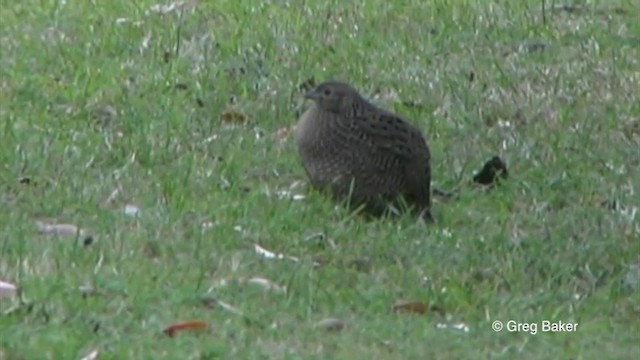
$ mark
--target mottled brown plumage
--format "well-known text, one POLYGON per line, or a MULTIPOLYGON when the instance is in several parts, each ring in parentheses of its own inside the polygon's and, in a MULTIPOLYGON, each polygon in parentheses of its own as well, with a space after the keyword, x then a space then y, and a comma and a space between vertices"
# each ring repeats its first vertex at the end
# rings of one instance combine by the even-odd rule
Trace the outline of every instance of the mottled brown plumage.
POLYGON ((366 213, 376 216, 384 214, 392 204, 396 208, 402 204, 408 205, 414 212, 419 213, 427 220, 431 221, 430 180, 430 151, 420 131, 397 115, 377 107, 366 100, 351 86, 338 82, 325 82, 305 96, 315 102, 301 117, 295 129, 295 136, 301 160, 312 186, 317 190, 329 192, 336 201, 348 201, 352 208, 362 207, 366 213))

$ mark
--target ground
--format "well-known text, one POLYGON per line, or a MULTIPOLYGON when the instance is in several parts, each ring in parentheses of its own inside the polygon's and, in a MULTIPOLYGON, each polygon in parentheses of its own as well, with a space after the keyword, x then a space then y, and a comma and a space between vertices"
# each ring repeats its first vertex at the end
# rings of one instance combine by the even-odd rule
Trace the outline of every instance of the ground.
POLYGON ((0 280, 19 286, 18 292, 0 299, 0 359, 76 359, 97 354, 100 359, 324 358, 426 359, 511 358, 531 359, 635 359, 640 352, 640 46, 639 1, 574 1, 572 5, 541 1, 370 1, 366 2, 224 1, 39 1, 27 0, 2 4, 0 11, 0 179, 0 280), (435 224, 426 225, 408 216, 372 221, 351 214, 308 188, 289 130, 307 104, 302 96, 305 89, 328 78, 350 82, 375 103, 398 113, 422 129, 431 147, 435 187, 460 190, 459 199, 434 201, 435 224), (475 171, 496 154, 508 162, 509 180, 490 191, 479 191, 468 184, 475 171), (208 328, 185 330, 168 337, 162 330, 189 319, 204 322, 208 328), (568 332, 543 331, 545 322, 579 324, 568 332), (415 301, 409 314, 392 309, 399 301, 415 301), (70 234, 68 223, 82 229, 82 235, 70 234), (261 248, 283 255, 270 258, 261 248), (494 332, 497 320, 505 327, 494 332))

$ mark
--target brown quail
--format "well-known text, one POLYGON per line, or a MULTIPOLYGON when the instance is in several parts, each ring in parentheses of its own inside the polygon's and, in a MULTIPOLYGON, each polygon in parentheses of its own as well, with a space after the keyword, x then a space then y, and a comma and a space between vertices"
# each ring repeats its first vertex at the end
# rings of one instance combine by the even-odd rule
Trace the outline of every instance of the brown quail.
POLYGON ((430 191, 430 154, 429 149, 420 131, 397 115, 376 106, 366 100, 350 85, 338 82, 325 82, 307 94, 306 98, 313 100, 313 105, 301 116, 294 133, 302 163, 313 187, 318 190, 328 192, 335 201, 346 201, 352 209, 362 208, 365 213, 375 216, 383 215, 390 210, 390 205, 397 209, 408 209, 419 214, 427 221, 432 221, 430 191))

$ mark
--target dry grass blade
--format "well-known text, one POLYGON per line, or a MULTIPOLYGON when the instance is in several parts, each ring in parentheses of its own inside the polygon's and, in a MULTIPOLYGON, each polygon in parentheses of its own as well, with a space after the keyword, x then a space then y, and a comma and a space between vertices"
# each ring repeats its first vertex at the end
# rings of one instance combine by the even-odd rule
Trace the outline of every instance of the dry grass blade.
POLYGON ((286 287, 277 284, 265 278, 261 277, 253 277, 249 279, 248 278, 247 283, 257 285, 261 287, 266 290, 272 291, 278 293, 286 293, 286 287))
POLYGON ((94 349, 81 358, 81 360, 97 360, 98 358, 99 353, 97 349, 94 349))
POLYGON ((87 246, 93 243, 93 236, 86 231, 72 224, 59 223, 50 223, 42 221, 36 221, 38 232, 43 235, 54 237, 66 237, 70 238, 81 239, 86 247, 87 246))
POLYGON ((242 316, 244 316, 243 312, 239 309, 225 302, 220 300, 216 300, 216 304, 218 305, 225 310, 237 315, 242 316))
POLYGON ((284 259, 289 260, 295 262, 299 262, 299 259, 296 257, 286 255, 277 253, 275 253, 264 248, 257 244, 254 244, 254 249, 257 254, 267 259, 275 259, 280 260, 284 259))
POLYGON ((340 331, 344 329, 345 325, 345 323, 341 320, 337 318, 326 318, 316 323, 314 327, 328 331, 340 331))
POLYGON ((165 5, 157 4, 153 5, 150 7, 148 12, 157 14, 164 15, 168 14, 177 10, 184 5, 184 1, 176 1, 178 2, 173 2, 165 5))
POLYGON ((0 298, 4 298, 11 297, 15 295, 17 291, 17 287, 13 284, 8 282, 0 281, 0 298))
POLYGON ((37 223, 39 233, 44 235, 73 237, 80 236, 83 231, 75 225, 69 224, 52 224, 39 221, 37 223))
POLYGON ((436 326, 437 329, 450 329, 458 331, 461 331, 467 334, 470 330, 469 326, 464 323, 458 323, 450 324, 438 323, 436 326))

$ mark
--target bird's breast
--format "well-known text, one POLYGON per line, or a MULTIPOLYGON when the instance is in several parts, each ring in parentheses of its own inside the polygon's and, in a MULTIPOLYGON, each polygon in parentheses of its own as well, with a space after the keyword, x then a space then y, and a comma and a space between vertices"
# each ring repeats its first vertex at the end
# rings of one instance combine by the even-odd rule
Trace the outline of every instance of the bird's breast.
POLYGON ((294 132, 294 137, 299 146, 305 143, 305 141, 309 141, 313 139, 313 134, 318 131, 314 128, 314 117, 316 117, 317 111, 314 106, 312 106, 302 114, 298 122, 295 127, 294 132))

